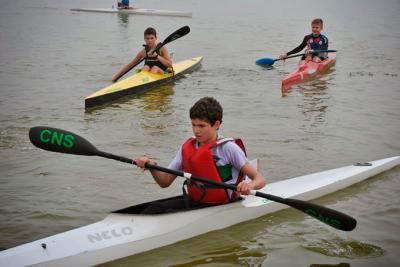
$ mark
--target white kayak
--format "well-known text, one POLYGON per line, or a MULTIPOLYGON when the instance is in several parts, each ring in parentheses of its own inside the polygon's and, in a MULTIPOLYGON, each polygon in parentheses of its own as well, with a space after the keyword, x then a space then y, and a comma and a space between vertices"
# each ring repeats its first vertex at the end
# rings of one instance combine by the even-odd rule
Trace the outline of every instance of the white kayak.
POLYGON ((70 10, 72 11, 87 12, 108 13, 132 14, 141 15, 148 15, 167 16, 188 17, 192 17, 192 13, 190 12, 179 11, 169 10, 160 10, 154 9, 136 8, 124 9, 114 8, 75 8, 70 10))
MULTIPOLYGON (((22 245, 0 252, 0 266, 90 266, 114 260, 167 245, 215 230, 221 229, 283 209, 288 206, 253 196, 247 196, 244 200, 224 205, 158 214, 140 214, 149 203, 142 204, 115 211, 99 222, 22 245)), ((362 163, 285 180, 269 184, 260 191, 286 198, 290 197, 305 200, 314 199, 347 187, 399 165, 400 156, 362 163)))

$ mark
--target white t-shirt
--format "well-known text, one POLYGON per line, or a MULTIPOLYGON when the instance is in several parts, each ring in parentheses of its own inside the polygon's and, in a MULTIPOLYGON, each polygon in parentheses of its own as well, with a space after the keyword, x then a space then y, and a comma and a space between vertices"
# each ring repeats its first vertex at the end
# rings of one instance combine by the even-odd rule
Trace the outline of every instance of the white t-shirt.
MULTIPOLYGON (((249 162, 249 161, 241 148, 233 141, 228 141, 218 145, 212 149, 212 153, 214 157, 219 159, 215 162, 217 166, 224 166, 229 164, 232 165, 232 180, 226 182, 230 184, 235 184, 237 180, 239 174, 242 167, 249 162)), ((175 157, 169 165, 168 168, 178 171, 183 171, 182 160, 182 146, 181 146, 175 157)), ((198 148, 197 143, 195 148, 198 148)))

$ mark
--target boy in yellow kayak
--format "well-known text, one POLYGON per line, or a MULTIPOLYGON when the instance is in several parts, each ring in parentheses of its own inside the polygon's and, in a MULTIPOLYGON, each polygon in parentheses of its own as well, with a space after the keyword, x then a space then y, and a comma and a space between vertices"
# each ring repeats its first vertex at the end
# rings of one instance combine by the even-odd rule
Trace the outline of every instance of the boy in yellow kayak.
POLYGON ((312 20, 311 25, 312 33, 304 37, 302 43, 297 47, 290 51, 279 56, 279 59, 284 60, 290 55, 298 53, 306 47, 306 55, 301 58, 309 61, 313 61, 318 63, 327 58, 327 53, 321 53, 314 55, 312 52, 316 50, 328 50, 328 38, 320 32, 323 30, 323 20, 319 18, 312 20))
MULTIPOLYGON (((190 117, 194 136, 185 141, 181 146, 173 161, 169 164, 168 168, 173 170, 182 171, 218 182, 222 182, 237 185, 238 192, 233 192, 229 189, 214 186, 190 180, 184 184, 184 194, 186 197, 186 203, 190 203, 190 206, 197 205, 218 205, 236 201, 239 197, 239 193, 246 195, 252 190, 260 189, 265 186, 266 182, 261 173, 251 164, 247 158, 243 144, 240 139, 226 138, 218 135, 218 131, 221 126, 223 114, 223 110, 219 102, 211 97, 204 97, 197 101, 190 110, 190 117), (246 176, 251 180, 244 180, 246 176)), ((150 172, 157 183, 162 187, 167 187, 175 180, 176 175, 171 174, 152 169, 150 172)), ((153 164, 157 163, 155 161, 145 156, 135 158, 136 165, 144 170, 146 163, 153 164)), ((175 203, 176 207, 182 207, 185 203, 175 203)))
POLYGON ((157 34, 155 29, 149 26, 144 32, 144 40, 146 44, 143 47, 137 54, 133 60, 125 66, 117 73, 113 76, 112 80, 115 80, 127 72, 141 60, 145 57, 144 67, 141 69, 148 72, 162 74, 166 71, 168 67, 172 66, 172 61, 168 49, 164 46, 159 49, 156 49, 158 44, 157 41, 157 34))

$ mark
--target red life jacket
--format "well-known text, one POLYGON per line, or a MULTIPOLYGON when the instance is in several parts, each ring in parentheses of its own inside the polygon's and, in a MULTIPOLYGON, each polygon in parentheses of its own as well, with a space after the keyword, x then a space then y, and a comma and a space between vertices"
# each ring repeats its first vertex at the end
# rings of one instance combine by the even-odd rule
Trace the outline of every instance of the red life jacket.
MULTIPOLYGON (((224 182, 219 173, 213 158, 212 149, 219 145, 229 141, 233 141, 246 153, 242 140, 238 139, 225 138, 217 140, 201 146, 197 150, 195 146, 197 140, 192 137, 185 142, 182 147, 182 153, 183 171, 212 180, 219 182, 224 182)), ((240 194, 235 191, 229 196, 227 189, 208 185, 198 182, 189 181, 187 189, 187 193, 191 201, 199 203, 212 204, 223 204, 237 200, 240 194)), ((236 185, 242 181, 244 177, 243 173, 240 172, 237 180, 236 185)))

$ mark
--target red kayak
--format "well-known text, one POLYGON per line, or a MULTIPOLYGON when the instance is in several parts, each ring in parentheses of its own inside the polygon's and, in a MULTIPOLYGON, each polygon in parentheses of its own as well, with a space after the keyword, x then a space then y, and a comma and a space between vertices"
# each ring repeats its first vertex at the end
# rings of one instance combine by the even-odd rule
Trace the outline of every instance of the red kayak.
POLYGON ((320 63, 317 63, 310 61, 301 60, 299 63, 299 68, 294 72, 290 74, 282 80, 282 85, 281 89, 283 97, 287 91, 293 86, 302 83, 311 79, 317 76, 326 71, 335 64, 336 60, 336 53, 329 53, 329 57, 325 60, 320 63))

